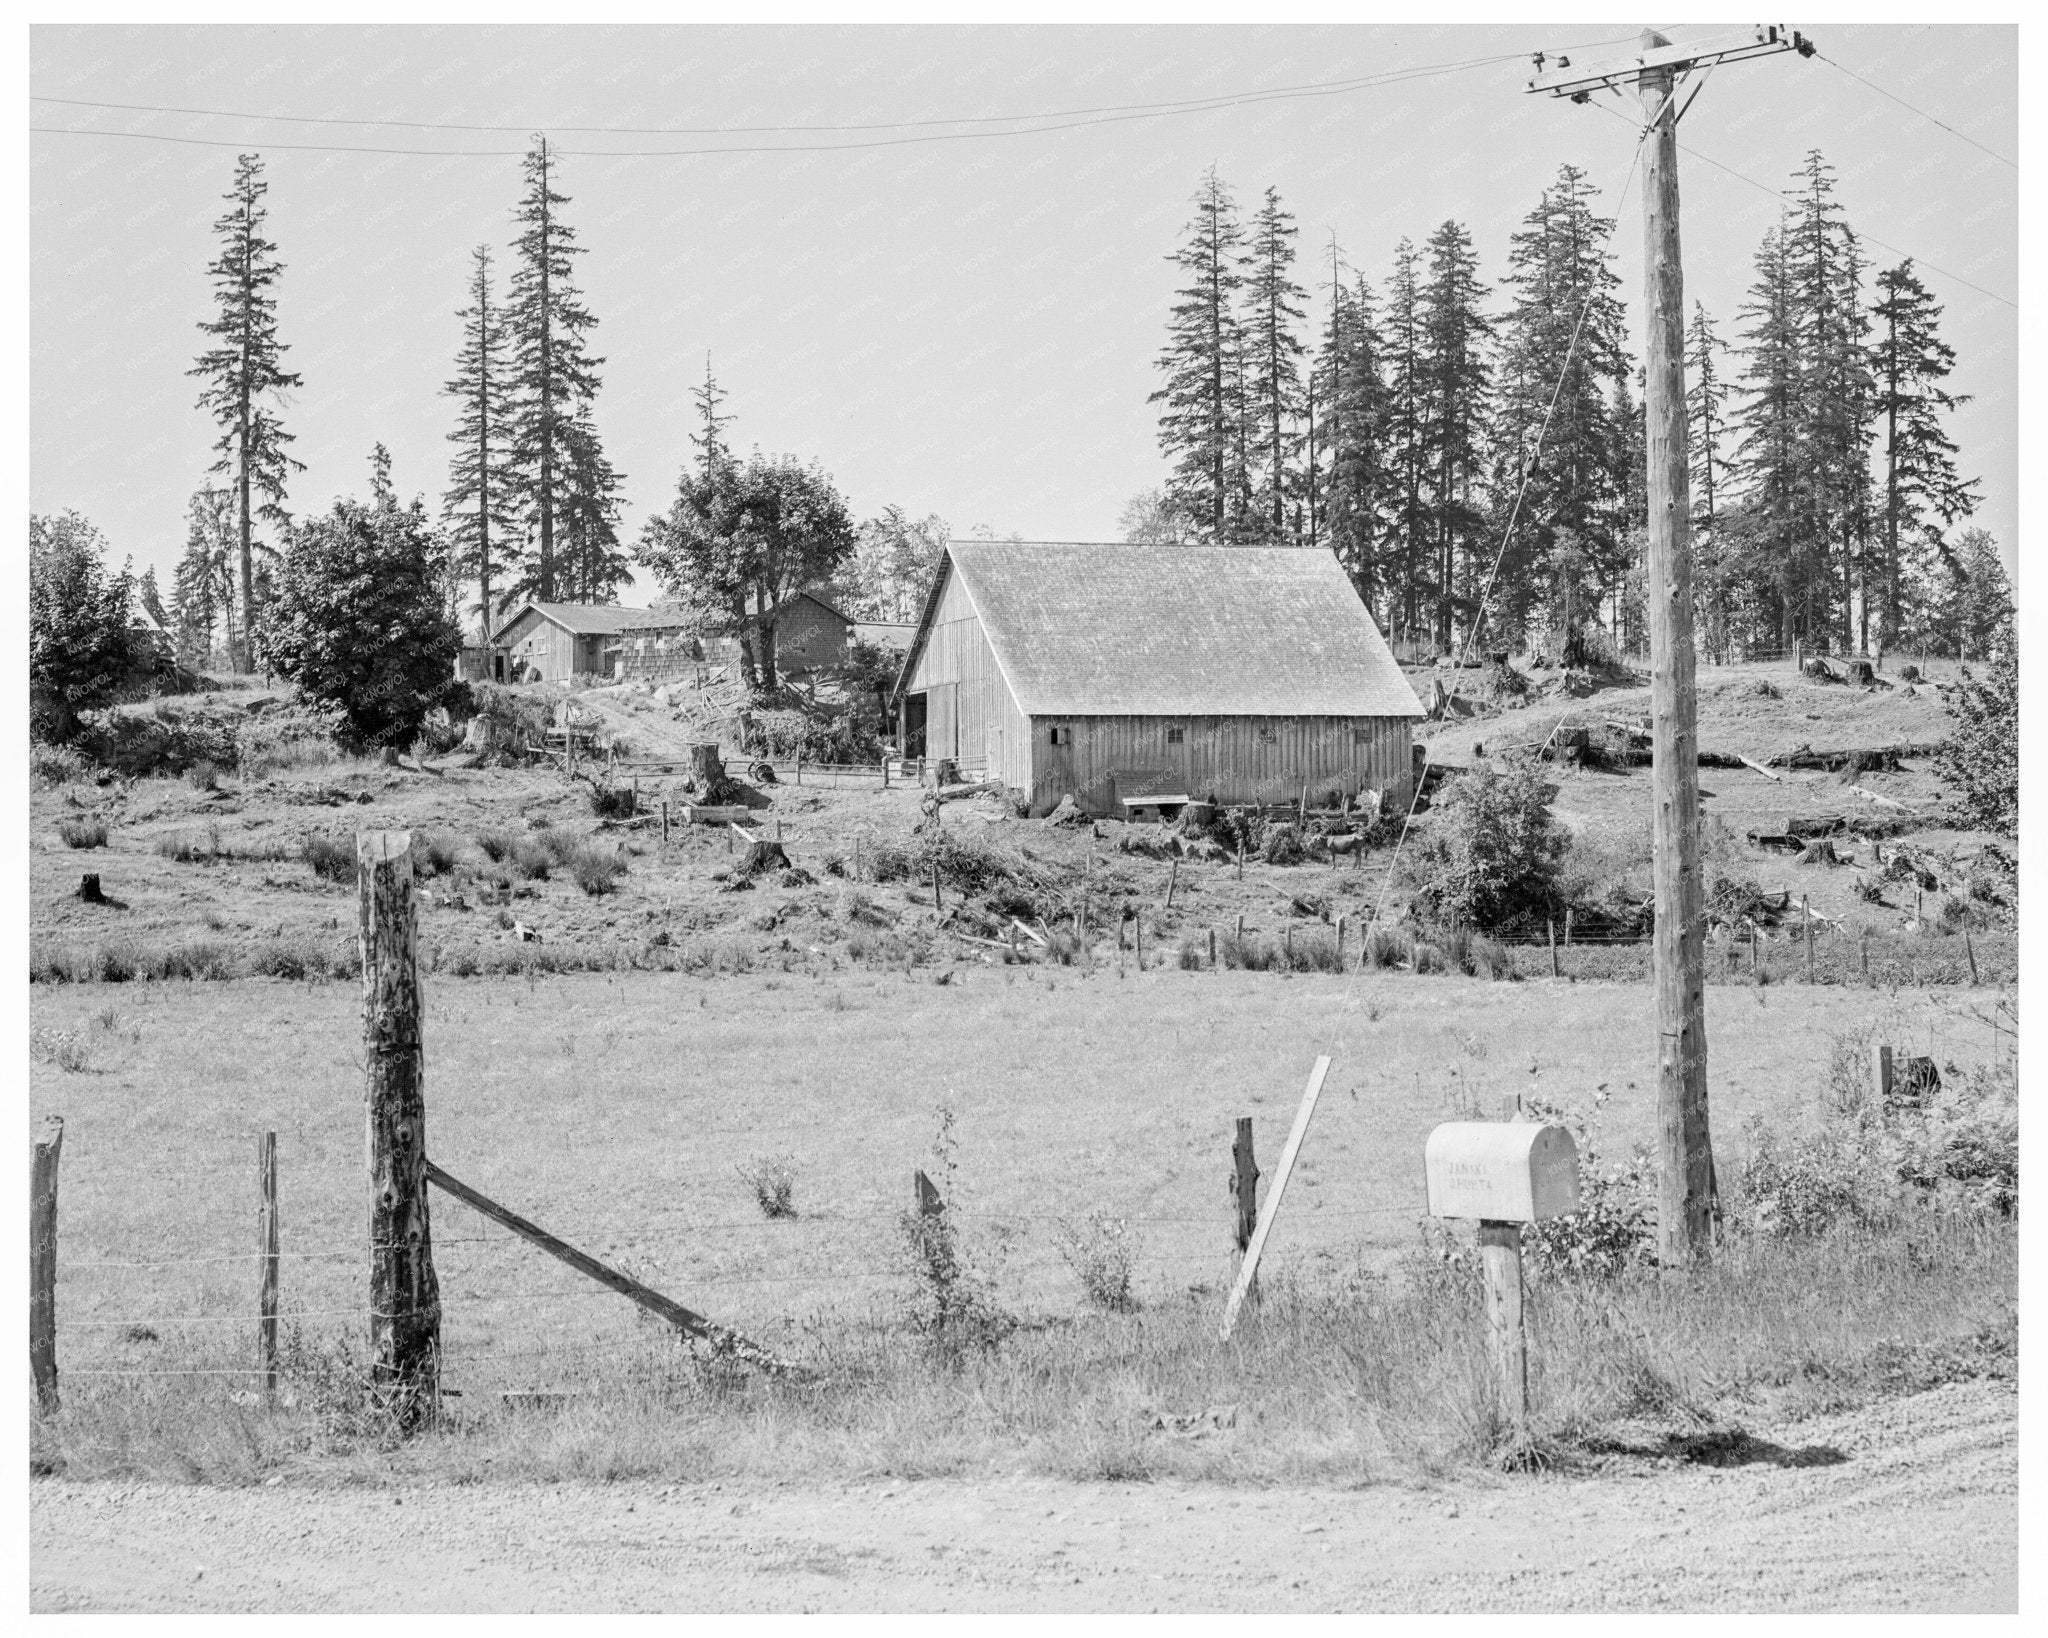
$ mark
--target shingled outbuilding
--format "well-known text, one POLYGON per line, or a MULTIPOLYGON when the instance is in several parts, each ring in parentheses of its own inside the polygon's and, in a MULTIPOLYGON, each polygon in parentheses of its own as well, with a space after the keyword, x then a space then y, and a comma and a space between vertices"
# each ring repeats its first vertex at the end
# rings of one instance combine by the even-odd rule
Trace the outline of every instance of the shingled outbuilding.
POLYGON ((1405 804, 1411 789, 1411 728, 1425 712, 1343 569, 1326 549, 950 542, 894 689, 898 731, 906 756, 952 757, 1030 795, 1031 811, 1043 814, 1069 794, 1084 811, 1104 816, 1175 801, 1272 803, 1378 791, 1386 803, 1405 804))

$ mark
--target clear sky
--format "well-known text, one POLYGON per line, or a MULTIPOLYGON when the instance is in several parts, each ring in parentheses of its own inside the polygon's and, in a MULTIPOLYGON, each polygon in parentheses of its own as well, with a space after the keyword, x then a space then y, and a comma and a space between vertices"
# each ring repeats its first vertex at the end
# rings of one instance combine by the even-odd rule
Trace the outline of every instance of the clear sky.
MULTIPOLYGON (((284 414, 303 462, 288 501, 299 515, 366 488, 372 442, 390 445, 400 491, 438 497, 446 482, 449 376, 472 246, 507 247, 527 133, 546 129, 558 145, 604 379, 596 420, 626 484, 625 537, 666 505, 687 446, 689 395, 710 353, 740 444, 819 459, 862 517, 890 504, 1032 538, 1110 539, 1123 502, 1163 477, 1149 395, 1175 280, 1170 262, 1202 170, 1213 162, 1248 206, 1271 184, 1300 220, 1303 282, 1326 285, 1330 238, 1377 285, 1397 244, 1455 216, 1472 227, 1489 280, 1504 273, 1507 238, 1564 161, 1584 167, 1614 211, 1635 137, 1612 113, 1524 93, 1525 59, 1344 90, 1326 82, 1632 37, 1627 27, 1511 26, 1028 28, 562 28, 37 27, 30 36, 32 94, 200 113, 30 102, 32 126, 185 138, 31 135, 31 509, 77 508, 166 582, 182 546, 185 499, 204 481, 213 431, 193 405, 211 233, 238 149, 263 153, 282 260, 281 332, 303 381, 284 414), (1074 111, 1323 86, 1195 112, 1113 117, 1074 111), (504 127, 464 130, 252 118, 248 115, 504 127), (1049 112, 1051 130, 950 122, 1049 112), (691 134, 614 136, 577 127, 686 129, 691 134)), ((1951 385, 1975 398, 1952 422, 1966 471, 1983 476, 1982 522, 2013 557, 2017 508, 2017 170, 2017 143, 2017 31, 1998 27, 1814 27, 1825 60, 1785 55, 1719 68, 1683 120, 1681 167, 1686 285, 1731 335, 1773 197, 1708 160, 1776 189, 1814 146, 1839 170, 1841 199, 1879 267, 1916 256, 1961 359, 1951 385), (1964 133, 1945 132, 1844 69, 1964 133)), ((1639 282, 1639 196, 1631 189, 1616 239, 1633 318, 1639 282)), ((1680 41, 1723 30, 1671 26, 1680 41)))

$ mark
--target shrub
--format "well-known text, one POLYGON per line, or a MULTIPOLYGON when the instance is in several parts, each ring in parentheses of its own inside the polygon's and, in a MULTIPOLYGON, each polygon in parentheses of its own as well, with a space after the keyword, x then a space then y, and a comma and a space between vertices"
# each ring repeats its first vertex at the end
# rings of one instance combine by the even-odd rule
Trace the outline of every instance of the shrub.
POLYGON ((353 883, 358 877, 356 847, 343 839, 314 833, 304 839, 301 850, 302 857, 318 878, 339 884, 353 883))
POLYGON ((106 542, 97 529, 73 510, 54 516, 29 517, 29 653, 30 723, 33 736, 61 744, 78 734, 82 712, 111 703, 118 695, 131 668, 133 653, 128 633, 128 610, 134 581, 126 569, 111 575, 105 566, 106 542))
POLYGON ((444 593, 446 550, 419 500, 402 507, 386 487, 367 505, 343 498, 327 513, 288 530, 259 641, 266 662, 296 683, 302 695, 342 712, 344 739, 351 749, 396 751, 415 742, 434 708, 467 700, 469 691, 452 675, 462 638, 447 613, 444 593))
POLYGON ((1998 1068, 1981 1067, 1960 1071, 1951 1063, 1941 1092, 1919 1111, 1900 1116, 1896 1171, 1901 1181, 1931 1191, 1953 1188, 1966 1206, 2010 1215, 2018 1207, 2019 1123, 2016 1077, 1998 1068))
POLYGON ((2019 806, 2019 688, 2017 648, 2009 645, 2004 653, 1976 678, 1965 667, 1961 680, 1962 698, 1955 710, 1956 726, 1936 754, 1936 772, 1957 787, 1962 811, 1971 824, 2010 836, 2016 834, 2019 806))
POLYGON ((511 857, 515 847, 515 839, 502 830, 493 829, 478 834, 476 841, 486 858, 495 864, 504 862, 511 857))
POLYGON ((71 781, 86 778, 88 771, 87 762, 73 746, 33 742, 30 748, 30 769, 32 781, 43 788, 55 788, 71 781))
POLYGON ((1602 1114, 1609 1094, 1595 1093, 1590 1112, 1541 1099, 1530 1099, 1526 1108, 1531 1118, 1563 1125, 1572 1133, 1579 1157, 1580 1203, 1578 1211, 1523 1227, 1523 1244, 1536 1270, 1556 1276, 1607 1280, 1655 1259, 1658 1179, 1654 1157, 1640 1145, 1624 1161, 1610 1161, 1602 1152, 1602 1114))
POLYGON ((108 827, 103 817, 96 815, 66 816, 59 820, 57 828, 60 836, 67 847, 74 849, 91 849, 103 847, 108 840, 108 827))
POLYGON ((1872 1152, 1876 1146, 1855 1140, 1841 1123, 1825 1123, 1817 1132, 1790 1137, 1778 1135, 1757 1115, 1743 1123, 1749 1150, 1736 1174, 1734 1206, 1740 1224, 1752 1234, 1812 1237, 1843 1223, 1867 1223, 1878 1217, 1894 1192, 1883 1161, 1872 1152))
POLYGON ((518 874, 527 880, 548 880, 556 861, 555 850, 549 846, 544 834, 518 838, 513 844, 509 862, 518 874))
POLYGON ((447 875, 454 870, 459 855, 460 839, 448 832, 422 832, 415 835, 413 844, 414 866, 417 873, 429 876, 447 875))
POLYGON ((635 791, 629 786, 612 787, 593 785, 589 793, 589 802, 593 814, 602 819, 620 819, 632 817, 637 812, 635 791))
POLYGON ((185 772, 185 780, 194 790, 211 793, 219 787, 219 770, 216 764, 209 759, 201 758, 190 765, 185 772))
POLYGON ((798 1215, 792 1201, 798 1166, 793 1156, 758 1157, 751 1165, 739 1167, 739 1175, 751 1190, 763 1215, 769 1219, 792 1218, 798 1215))
POLYGON ((75 1033, 47 1026, 36 1026, 31 1029, 30 1040, 32 1056, 73 1074, 85 1072, 89 1066, 89 1056, 85 1043, 75 1033))
POLYGON ((552 705, 558 691, 480 683, 472 684, 474 712, 469 734, 487 760, 510 764, 529 760, 544 743, 552 722, 552 705))
POLYGON ((1060 1255, 1079 1280, 1089 1303, 1112 1313, 1134 1312, 1138 1305, 1133 1289, 1133 1276, 1138 1257, 1137 1237, 1128 1219, 1106 1211, 1097 1211, 1080 1220, 1060 1219, 1055 1230, 1060 1255))
POLYGON ((941 1106, 931 1155, 941 1202, 934 1210, 910 1210, 899 1217, 899 1231, 912 1279, 907 1316, 912 1327, 944 1362, 958 1363, 969 1354, 989 1350, 1015 1330, 1016 1320, 996 1301, 991 1274, 962 1243, 952 1210, 957 1174, 953 1111, 941 1106))
POLYGON ((1453 781, 1439 801, 1431 824, 1414 853, 1413 873, 1417 911, 1434 923, 1491 930, 1522 914, 1539 913, 1556 898, 1558 868, 1570 837, 1552 817, 1550 805, 1556 789, 1531 762, 1500 773, 1483 764, 1453 781))
POLYGON ((1365 933, 1362 952, 1362 963, 1374 969, 1393 968, 1414 960, 1415 942, 1409 932, 1399 927, 1374 923, 1365 933))
POLYGON ((176 832, 160 836, 155 844, 158 855, 180 863, 209 862, 220 857, 222 852, 218 826, 209 826, 205 832, 176 832))
POLYGON ((627 873, 623 854, 593 843, 580 846, 571 854, 568 863, 574 879, 588 896, 601 896, 613 891, 619 877, 627 873))
POLYGON ((1413 970, 1417 975, 1448 971, 1448 965, 1442 951, 1434 943, 1418 940, 1413 947, 1411 959, 1413 970))

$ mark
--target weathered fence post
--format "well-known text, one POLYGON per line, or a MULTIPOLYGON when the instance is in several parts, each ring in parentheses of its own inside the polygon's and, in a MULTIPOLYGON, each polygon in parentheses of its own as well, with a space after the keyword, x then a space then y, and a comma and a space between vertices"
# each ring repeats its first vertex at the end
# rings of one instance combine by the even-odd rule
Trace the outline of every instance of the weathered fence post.
POLYGON ((1211 926, 1207 933, 1209 967, 1213 971, 1217 969, 1217 941, 1215 928, 1211 926))
POLYGON ((935 850, 931 863, 931 884, 935 911, 942 910, 939 861, 935 850))
POLYGON ((1753 976, 1757 974, 1759 967, 1759 945, 1760 931, 1756 923, 1752 919, 1749 930, 1750 970, 1753 976))
POLYGON ((670 839, 671 816, 669 800, 664 796, 661 804, 662 840, 665 846, 670 839))
POLYGON ((1291 971, 1293 966, 1292 947, 1292 921, 1283 924, 1283 957, 1285 969, 1291 971))
POLYGON ((32 1146, 30 1220, 29 1361, 40 1410, 54 1413, 59 1407, 56 1343, 56 1268, 58 1176, 63 1134, 62 1117, 48 1116, 32 1146))
POLYGON ((440 1302, 432 1258, 427 1195, 422 1012, 417 960, 417 918, 409 831, 364 832, 358 836, 360 942, 362 967, 369 1171, 371 1375, 373 1395, 408 1429, 432 1413, 438 1393, 440 1302))
POLYGON ((1867 927, 1860 930, 1859 947, 1861 974, 1864 984, 1868 986, 1869 980, 1868 940, 1869 936, 1867 927))
MULTIPOLYGON (((1233 1205, 1233 1238, 1240 1262, 1249 1246, 1257 1221, 1257 1185, 1260 1174, 1255 1161, 1252 1116, 1237 1118, 1232 1152, 1233 1164, 1230 1186, 1233 1205)), ((1256 1307, 1259 1295, 1255 1269, 1246 1290, 1245 1303, 1256 1307)))
POLYGON ((1244 860, 1244 843, 1241 836, 1238 841, 1236 864, 1236 879, 1241 882, 1243 878, 1244 860))
POLYGON ((1814 946, 1813 923, 1806 896, 1801 895, 1802 929, 1805 946, 1806 979, 1810 985, 1814 980, 1814 946))
POLYGON ((935 1186, 921 1168, 913 1171, 913 1197, 915 1210, 922 1216, 935 1216, 944 1210, 944 1203, 935 1186))
POLYGON ((277 1325, 279 1301, 280 1230, 278 1208, 275 1131, 265 1131, 257 1137, 259 1273, 259 1353, 266 1397, 275 1397, 278 1377, 277 1325))
MULTIPOLYGON (((1968 923, 1966 918, 1962 928, 1968 965, 1970 985, 1974 988, 1978 985, 1979 979, 1973 944, 1968 923)), ((1967 915, 1967 904, 1965 910, 1967 915)))
POLYGON ((1889 1100, 1894 1082, 1893 1050, 1890 1045, 1882 1043, 1873 1043, 1871 1050, 1873 1087, 1881 1109, 1889 1100))
POLYGON ((1560 977, 1560 972, 1555 922, 1553 918, 1546 923, 1549 949, 1551 975, 1554 979, 1560 977))
POLYGON ((854 855, 853 878, 857 884, 862 878, 862 840, 857 834, 854 844, 854 855))
POLYGON ((1339 972, 1343 970, 1344 949, 1346 926, 1346 917, 1340 914, 1336 919, 1335 926, 1336 965, 1339 972))
POLYGON ((1481 1220, 1477 1239, 1485 1285, 1488 1341, 1505 1405, 1518 1444, 1526 1444, 1528 1407, 1527 1358, 1520 1222, 1481 1220))
POLYGON ((1133 932, 1134 964, 1137 971, 1142 972, 1144 968, 1142 938, 1143 934, 1142 915, 1133 919, 1133 932))
POLYGON ((1573 927, 1574 913, 1572 906, 1567 906, 1565 915, 1564 938, 1564 947, 1570 947, 1573 927))
POLYGON ((1169 884, 1165 900, 1165 908, 1171 911, 1177 886, 1178 866, 1180 861, 1176 858, 1171 863, 1169 884))

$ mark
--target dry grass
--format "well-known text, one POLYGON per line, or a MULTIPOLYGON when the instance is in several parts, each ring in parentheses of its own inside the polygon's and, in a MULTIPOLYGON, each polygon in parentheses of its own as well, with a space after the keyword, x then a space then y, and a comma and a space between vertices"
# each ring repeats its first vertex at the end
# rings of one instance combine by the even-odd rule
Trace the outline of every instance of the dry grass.
MULTIPOLYGON (((1476 1461, 1497 1430, 1479 1373, 1476 1311, 1462 1270, 1417 1255, 1417 1153, 1435 1121, 1538 1085, 1572 1097, 1609 1082, 1608 1140, 1618 1148, 1650 1134, 1648 997, 1637 988, 1222 973, 1094 971, 992 968, 941 986, 884 975, 755 975, 701 987, 630 974, 428 985, 429 1111, 434 1157, 460 1178, 682 1300, 824 1370, 816 1386, 706 1379, 629 1306, 437 1196, 432 1206, 454 1422, 406 1450, 388 1448, 347 1387, 363 1297, 358 1001, 349 986, 136 985, 122 991, 122 1030, 93 1030, 103 991, 33 992, 36 1025, 91 1040, 93 1075, 31 1065, 32 1112, 67 1115, 60 1308, 67 1409, 38 1447, 77 1474, 132 1472, 236 1482, 285 1468, 314 1477, 664 1474, 1008 1471, 1349 1482, 1476 1461), (901 1219, 940 1104, 958 1110, 949 1210, 1015 1334, 945 1366, 917 1332, 901 1219), (1315 1050, 1338 1058, 1271 1249, 1262 1317, 1227 1348, 1213 1334, 1230 1260, 1221 1190, 1234 1116, 1251 1112, 1269 1169, 1315 1050), (254 1266, 232 1254, 247 1244, 249 1133, 280 1131, 288 1305, 303 1321, 288 1406, 236 1402, 243 1377, 92 1377, 86 1369, 233 1370, 249 1363, 254 1266), (1063 1253, 1061 1230, 1107 1212, 1129 1225, 1131 1313, 1109 1312, 1115 1269, 1082 1272, 1063 1253), (803 1168, 803 1215, 768 1221, 739 1171, 766 1152, 803 1168), (1173 1422, 1227 1404, 1237 1426, 1197 1439, 1173 1422), (512 1389, 573 1396, 514 1416, 498 1396, 512 1389), (154 1272, 84 1264, 190 1258, 154 1272)), ((1812 1240, 1732 1243, 1709 1274, 1537 1292, 1539 1436, 1559 1456, 1596 1445, 1613 1419, 1823 1405, 1976 1356, 2007 1360, 2015 1246, 2009 1227, 1930 1219, 1812 1240)), ((1716 1129, 1725 1176, 1739 1165, 1746 1116, 1790 1132, 1819 1117, 1835 1033, 1889 999, 1775 989, 1709 993, 1716 1129)), ((1888 1026, 1941 1053, 1989 1050, 1990 1035, 1954 1010, 1911 1000, 1888 1026)))

